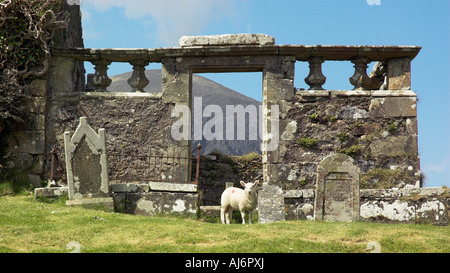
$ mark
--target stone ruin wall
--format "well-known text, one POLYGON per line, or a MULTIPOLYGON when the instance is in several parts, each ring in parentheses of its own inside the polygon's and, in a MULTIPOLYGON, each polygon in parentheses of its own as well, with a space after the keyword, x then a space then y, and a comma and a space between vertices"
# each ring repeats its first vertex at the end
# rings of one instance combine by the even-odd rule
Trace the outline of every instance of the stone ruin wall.
MULTIPOLYGON (((302 209, 305 204, 313 205, 316 171, 317 164, 326 156, 337 152, 352 155, 361 170, 361 196, 374 204, 384 204, 385 194, 375 194, 365 189, 415 187, 421 186, 420 168, 417 143, 416 93, 408 90, 337 91, 329 90, 292 90, 284 93, 269 95, 266 103, 273 104, 277 103, 280 107, 280 145, 277 151, 263 153, 266 182, 282 191, 285 219, 307 219, 308 214, 302 209), (313 145, 303 143, 305 139, 313 141, 313 145), (292 96, 287 99, 282 97, 291 92, 292 96)), ((73 82, 77 61, 55 56, 52 63, 54 68, 47 79, 35 79, 30 86, 30 92, 37 95, 26 103, 31 115, 36 121, 28 126, 37 130, 15 132, 8 142, 18 159, 14 164, 28 158, 36 163, 26 163, 33 168, 27 175, 39 181, 48 176, 50 163, 48 155, 54 144, 62 145, 63 131, 73 131, 80 116, 87 116, 93 128, 106 128, 108 152, 120 151, 131 152, 150 146, 169 147, 190 147, 187 143, 181 144, 173 141, 170 136, 170 125, 174 122, 169 113, 176 103, 189 103, 189 69, 182 67, 201 64, 201 58, 185 58, 181 64, 174 58, 166 58, 164 66, 166 73, 164 93, 156 95, 133 93, 76 92, 73 82), (188 72, 185 76, 179 74, 183 69, 188 72)), ((147 191, 144 197, 137 195, 129 197, 134 206, 120 209, 137 214, 154 213, 158 208, 136 205, 155 200, 167 202, 168 195, 147 191)), ((191 215, 197 194, 184 194, 188 201, 191 215)), ((229 60, 237 66, 243 58, 232 58, 220 58, 220 62, 212 58, 212 64, 229 60)), ((266 72, 266 86, 270 86, 267 82, 280 80, 266 72)), ((124 193, 115 196, 119 204, 123 204, 124 193)), ((179 198, 180 193, 169 193, 174 198, 179 198)), ((255 58, 257 63, 263 63, 268 60, 255 58)), ((398 198, 390 197, 393 204, 398 198)), ((408 200, 416 208, 415 201, 408 200)), ((372 215, 369 219, 381 219, 372 215)))
MULTIPOLYGON (((351 60, 359 50, 376 57, 379 51, 372 53, 364 48, 343 47, 342 52, 337 51, 332 47, 325 49, 320 47, 309 50, 304 47, 275 46, 269 42, 259 46, 247 45, 221 45, 216 49, 207 44, 190 48, 189 43, 177 48, 149 51, 117 51, 61 50, 52 58, 51 69, 47 77, 33 80, 29 85, 28 96, 24 101, 23 106, 29 117, 28 123, 14 131, 5 141, 6 168, 15 178, 25 180, 36 186, 49 177, 50 153, 54 144, 62 145, 64 130, 74 130, 79 116, 87 116, 93 128, 105 128, 107 133, 107 146, 109 151, 125 150, 131 152, 150 145, 164 148, 175 147, 185 151, 190 148, 190 141, 174 142, 170 136, 170 126, 174 120, 170 116, 170 110, 177 104, 190 105, 191 72, 220 71, 258 71, 263 71, 263 96, 265 105, 276 104, 280 105, 280 145, 277 150, 263 153, 263 168, 264 182, 281 195, 274 207, 278 205, 283 211, 277 219, 307 219, 309 205, 302 209, 314 196, 316 166, 326 156, 337 152, 352 155, 361 171, 361 200, 381 204, 388 198, 391 203, 403 201, 420 212, 419 200, 439 199, 438 214, 448 215, 448 192, 428 194, 403 192, 399 195, 391 190, 375 190, 379 188, 404 188, 413 191, 422 186, 417 143, 417 103, 416 94, 410 90, 410 59, 400 58, 388 62, 389 90, 372 90, 332 91, 315 88, 311 90, 295 90, 293 85, 295 61, 307 61, 312 51, 329 59, 351 60), (129 93, 117 94, 77 92, 83 90, 84 72, 80 61, 95 61, 100 55, 118 61, 130 62, 146 54, 153 56, 148 61, 162 62, 163 66, 163 93, 158 95, 129 93)), ((70 36, 75 42, 68 42, 67 47, 71 47, 80 42, 78 38, 70 36)), ((188 197, 191 210, 197 194, 188 197)), ((143 213, 154 210, 145 206, 138 210, 143 213)), ((362 202, 361 211, 370 206, 362 202)), ((165 200, 165 196, 153 198, 165 200)), ((376 214, 367 218, 376 219, 376 214)), ((448 218, 442 216, 438 222, 448 218)), ((131 210, 136 213, 137 206, 131 210)))
MULTIPOLYGON (((14 131, 2 136, 0 148, 0 153, 3 157, 5 165, 3 167, 7 174, 7 178, 19 181, 24 181, 36 187, 41 185, 41 182, 47 178, 49 173, 48 162, 51 157, 50 154, 51 149, 46 140, 46 133, 49 122, 48 99, 50 91, 54 88, 49 82, 49 74, 41 78, 32 79, 26 88, 25 95, 22 102, 22 108, 26 118, 24 124, 20 124, 14 131)), ((53 39, 54 45, 61 48, 84 47, 82 35, 81 14, 79 6, 75 5, 69 5, 66 1, 62 1, 60 9, 68 14, 69 22, 66 29, 56 31, 53 39)), ((71 75, 68 80, 60 79, 66 84, 83 91, 84 85, 84 67, 83 63, 76 63, 76 67, 71 67, 71 75)), ((52 67, 56 66, 53 62, 52 67)))
MULTIPOLYGON (((84 116, 88 118, 90 125, 94 128, 104 128, 107 133, 107 155, 119 154, 138 155, 151 150, 149 148, 166 151, 171 145, 170 126, 174 121, 169 114, 174 105, 170 103, 166 103, 159 97, 145 94, 129 95, 111 94, 105 93, 93 95, 89 95, 77 92, 57 94, 52 96, 49 101, 46 136, 46 148, 50 153, 52 146, 63 147, 64 143, 63 134, 67 131, 75 131, 79 117, 84 116)), ((46 169, 49 170, 51 162, 47 161, 46 169)))
POLYGON ((407 185, 421 187, 420 165, 417 142, 416 94, 411 91, 344 91, 310 90, 308 91, 297 91, 294 100, 290 103, 282 104, 286 113, 281 122, 282 129, 281 144, 277 151, 269 154, 272 171, 271 183, 278 185, 284 190, 303 189, 315 189, 316 166, 325 157, 334 153, 342 153, 352 156, 357 162, 362 174, 360 185, 362 189, 403 187, 407 185))
MULTIPOLYGON (((394 188, 392 189, 360 189, 360 216, 359 221, 366 222, 397 223, 422 224, 448 225, 450 218, 450 192, 444 188, 404 188, 402 189, 394 188)), ((286 220, 314 220, 315 189, 307 190, 292 190, 284 191, 285 217, 286 220)))

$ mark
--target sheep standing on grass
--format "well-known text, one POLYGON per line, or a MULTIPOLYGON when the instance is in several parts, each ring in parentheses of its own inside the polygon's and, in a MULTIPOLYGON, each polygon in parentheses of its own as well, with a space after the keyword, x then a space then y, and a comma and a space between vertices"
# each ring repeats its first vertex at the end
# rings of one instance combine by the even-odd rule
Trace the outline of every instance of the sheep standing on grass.
POLYGON ((242 224, 245 224, 245 211, 249 211, 249 224, 252 224, 252 214, 254 209, 256 208, 257 202, 256 188, 259 182, 257 179, 254 183, 245 183, 242 181, 239 183, 245 188, 243 189, 234 187, 230 187, 224 190, 221 196, 221 221, 224 225, 226 219, 226 224, 230 224, 230 220, 232 213, 233 209, 239 209, 242 219, 242 224))

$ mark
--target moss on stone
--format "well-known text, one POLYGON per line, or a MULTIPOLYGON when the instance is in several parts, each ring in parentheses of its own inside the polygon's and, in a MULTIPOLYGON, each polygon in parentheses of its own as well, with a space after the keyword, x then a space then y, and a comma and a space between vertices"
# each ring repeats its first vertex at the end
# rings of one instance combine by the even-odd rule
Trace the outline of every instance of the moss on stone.
POLYGON ((297 140, 297 144, 305 148, 313 148, 317 147, 318 143, 318 140, 313 138, 301 138, 297 140))

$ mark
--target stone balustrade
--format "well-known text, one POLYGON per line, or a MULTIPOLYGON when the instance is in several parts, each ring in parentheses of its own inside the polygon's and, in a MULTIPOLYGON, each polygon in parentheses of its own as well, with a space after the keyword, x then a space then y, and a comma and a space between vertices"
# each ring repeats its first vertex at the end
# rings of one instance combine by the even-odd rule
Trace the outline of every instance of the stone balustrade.
MULTIPOLYGON (((145 67, 151 63, 161 63, 164 58, 176 58, 180 63, 183 57, 217 58, 234 56, 239 57, 244 56, 249 59, 259 56, 291 56, 297 61, 308 62, 310 70, 304 81, 310 86, 309 90, 322 90, 327 78, 322 72, 322 64, 326 61, 349 61, 354 64, 354 74, 349 77, 350 83, 354 86, 354 90, 375 90, 382 89, 395 90, 410 89, 411 84, 410 69, 410 63, 421 50, 420 46, 334 46, 279 45, 267 44, 263 45, 245 44, 237 44, 235 45, 191 45, 169 48, 141 49, 98 49, 74 48, 54 49, 52 54, 56 57, 68 58, 74 61, 88 61, 94 65, 95 73, 92 79, 93 88, 97 91, 106 91, 111 82, 107 74, 108 66, 113 62, 129 63, 133 69, 133 73, 128 81, 131 92, 142 92, 149 82, 144 73, 145 67), (367 67, 372 62, 377 62, 371 74, 367 75, 367 67)), ((227 62, 218 62, 204 66, 200 65, 195 68, 196 72, 246 72, 263 71, 264 65, 259 66, 249 60, 250 66, 244 61, 236 69, 236 62, 231 70, 227 62)), ((241 58, 235 61, 244 60, 241 58)))
MULTIPOLYGON (((163 150, 172 147, 179 151, 190 151, 191 139, 176 141, 171 137, 171 125, 176 121, 170 110, 174 105, 191 106, 193 73, 244 72, 262 72, 263 106, 268 108, 278 104, 279 113, 273 116, 271 111, 262 114, 262 135, 266 137, 261 144, 264 191, 259 196, 259 212, 260 222, 271 222, 285 219, 285 209, 293 204, 298 211, 297 200, 283 196, 283 191, 310 189, 313 184, 318 163, 327 156, 337 153, 344 153, 353 157, 370 185, 378 183, 373 175, 378 170, 398 170, 402 172, 402 177, 390 182, 388 186, 405 185, 420 187, 420 166, 417 143, 417 96, 411 89, 411 62, 422 48, 418 46, 332 46, 278 45, 269 37, 257 34, 247 35, 226 35, 218 37, 184 38, 179 47, 146 49, 91 49, 81 48, 53 49, 48 79, 48 137, 47 143, 58 141, 59 127, 70 127, 77 115, 87 116, 92 122, 105 127, 111 134, 111 150, 124 150, 129 153, 156 142, 163 150), (331 61, 346 61, 355 68, 347 77, 354 90, 322 90, 327 78, 322 71, 322 64, 331 61), (112 82, 107 73, 109 65, 114 62, 129 63, 133 71, 128 81, 129 89, 119 93, 105 93, 112 82), (145 76, 145 69, 151 63, 162 63, 162 92, 156 95, 131 93, 127 92, 142 92, 150 82, 145 76), (84 90, 74 86, 85 73, 77 69, 77 62, 90 62, 94 65, 95 73, 89 82, 95 92, 72 92, 84 90), (294 90, 295 65, 296 61, 309 63, 309 73, 304 77, 309 90, 294 90), (302 138, 313 139, 317 143, 313 148, 301 145, 302 138), (279 128, 281 139, 273 138, 272 128, 279 128), (272 122, 278 118, 280 127, 272 127, 272 122), (368 74, 367 70, 370 63, 374 63, 372 72, 368 74)), ((154 213, 154 207, 145 210, 133 209, 135 214, 154 213)), ((133 202, 148 203, 145 196, 137 196, 133 202)), ((193 200, 190 195, 185 197, 188 203, 193 200)), ((312 206, 306 206, 309 213, 312 206)))

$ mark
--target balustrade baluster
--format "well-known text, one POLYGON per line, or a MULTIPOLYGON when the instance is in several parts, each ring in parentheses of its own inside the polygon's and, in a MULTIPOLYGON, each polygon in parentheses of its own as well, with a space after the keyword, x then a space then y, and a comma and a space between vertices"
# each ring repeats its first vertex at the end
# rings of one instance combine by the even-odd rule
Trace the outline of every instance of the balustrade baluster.
POLYGON ((323 90, 322 86, 325 82, 327 78, 323 75, 321 67, 323 62, 324 62, 324 59, 319 57, 312 57, 308 60, 310 71, 309 75, 305 78, 305 82, 310 86, 309 90, 323 90))
POLYGON ((149 80, 146 77, 145 72, 145 68, 149 63, 148 61, 142 60, 132 60, 134 61, 130 61, 130 63, 133 67, 133 72, 131 76, 128 80, 128 84, 131 86, 132 90, 131 92, 144 92, 144 88, 149 84, 149 80))
POLYGON ((96 90, 97 91, 105 92, 107 91, 107 87, 111 84, 112 80, 108 77, 107 73, 108 67, 111 63, 111 61, 109 61, 101 59, 101 60, 90 61, 94 65, 95 73, 92 79, 92 83, 96 90))
POLYGON ((368 58, 364 57, 359 57, 351 60, 351 62, 356 65, 354 65, 355 71, 352 77, 349 78, 350 82, 354 86, 353 90, 359 90, 370 89, 369 86, 370 85, 372 81, 367 74, 367 72, 368 64, 372 61, 368 58))

